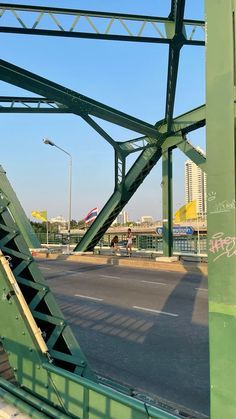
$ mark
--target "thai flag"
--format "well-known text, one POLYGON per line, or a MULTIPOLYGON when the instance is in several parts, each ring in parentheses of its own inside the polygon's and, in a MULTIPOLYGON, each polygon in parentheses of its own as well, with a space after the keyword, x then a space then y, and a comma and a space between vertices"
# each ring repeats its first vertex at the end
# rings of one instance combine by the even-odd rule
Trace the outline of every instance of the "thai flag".
POLYGON ((98 208, 96 208, 98 207, 94 208, 88 213, 84 219, 86 224, 87 224, 95 220, 98 214, 98 208))

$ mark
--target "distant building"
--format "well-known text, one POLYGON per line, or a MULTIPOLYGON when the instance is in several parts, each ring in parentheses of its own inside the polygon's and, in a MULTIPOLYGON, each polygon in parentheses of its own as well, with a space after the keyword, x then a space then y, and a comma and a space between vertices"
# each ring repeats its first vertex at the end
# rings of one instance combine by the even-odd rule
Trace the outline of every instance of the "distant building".
MULTIPOLYGON (((185 202, 187 203, 196 200, 197 204, 197 215, 201 216, 205 215, 207 211, 206 186, 206 173, 201 170, 195 163, 190 160, 185 162, 185 202)), ((198 148, 198 151, 205 155, 203 151, 198 148)))
POLYGON ((67 222, 62 216, 56 216, 58 217, 51 218, 50 221, 52 223, 61 223, 63 224, 67 222))
POLYGON ((153 222, 154 221, 152 216, 142 216, 141 219, 141 223, 143 223, 152 224, 153 222))
POLYGON ((69 221, 66 221, 62 216, 58 216, 50 219, 50 223, 54 224, 58 224, 61 227, 66 227, 66 226, 68 222, 69 221))
POLYGON ((112 225, 117 224, 122 224, 122 225, 127 223, 129 220, 127 211, 122 211, 113 222, 112 225))

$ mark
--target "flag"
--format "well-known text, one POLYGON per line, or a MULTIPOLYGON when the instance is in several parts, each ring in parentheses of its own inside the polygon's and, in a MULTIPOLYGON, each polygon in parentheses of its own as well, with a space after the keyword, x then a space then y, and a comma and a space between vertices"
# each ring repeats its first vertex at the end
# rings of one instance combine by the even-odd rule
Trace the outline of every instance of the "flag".
POLYGON ((47 211, 33 211, 32 210, 31 215, 34 217, 41 220, 46 222, 47 220, 47 211))
POLYGON ((174 221, 176 223, 180 223, 178 222, 185 221, 191 219, 196 219, 197 217, 197 211, 196 204, 196 200, 193 200, 180 208, 174 215, 175 216, 174 221))
POLYGON ((87 224, 95 220, 98 214, 98 208, 96 207, 94 208, 88 213, 84 219, 86 224, 87 224))

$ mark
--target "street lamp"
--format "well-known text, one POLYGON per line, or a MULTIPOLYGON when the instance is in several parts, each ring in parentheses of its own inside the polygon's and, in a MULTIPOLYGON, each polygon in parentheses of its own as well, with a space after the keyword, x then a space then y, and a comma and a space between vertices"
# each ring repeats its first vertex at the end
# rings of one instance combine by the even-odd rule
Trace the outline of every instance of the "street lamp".
POLYGON ((68 224, 68 243, 67 250, 68 248, 68 253, 70 253, 70 233, 71 215, 71 200, 72 182, 72 158, 71 154, 57 145, 53 142, 46 138, 44 138, 43 141, 43 143, 48 145, 53 146, 57 148, 66 154, 69 158, 69 197, 68 224))

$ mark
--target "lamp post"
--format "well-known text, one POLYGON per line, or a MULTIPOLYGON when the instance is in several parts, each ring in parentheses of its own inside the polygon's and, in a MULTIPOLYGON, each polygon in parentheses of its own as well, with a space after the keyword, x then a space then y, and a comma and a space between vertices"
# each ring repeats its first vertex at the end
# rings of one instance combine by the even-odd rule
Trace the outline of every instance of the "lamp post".
POLYGON ((68 218, 68 235, 67 239, 68 241, 67 250, 69 254, 70 252, 70 233, 71 215, 71 208, 72 182, 72 158, 71 154, 57 145, 53 142, 46 138, 44 138, 43 141, 43 143, 57 148, 66 154, 69 158, 69 199, 68 218))

